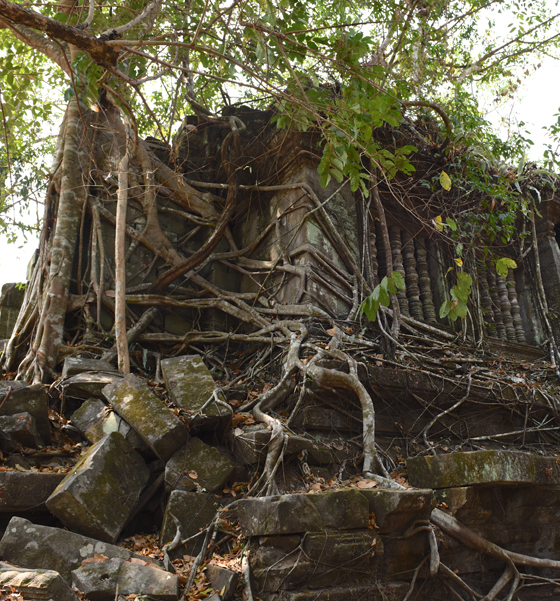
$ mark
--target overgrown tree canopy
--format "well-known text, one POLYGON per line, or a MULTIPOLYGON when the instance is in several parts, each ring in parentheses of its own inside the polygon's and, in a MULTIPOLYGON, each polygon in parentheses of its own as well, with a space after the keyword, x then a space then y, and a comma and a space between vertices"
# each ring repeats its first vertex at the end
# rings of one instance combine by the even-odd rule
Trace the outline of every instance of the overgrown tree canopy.
MULTIPOLYGON (((517 209, 528 210, 506 175, 490 182, 480 169, 522 157, 522 138, 515 137, 505 143, 492 133, 478 110, 472 90, 484 86, 500 99, 514 92, 524 72, 537 65, 540 54, 556 52, 559 14, 540 2, 418 0, 371 2, 318 0, 314 2, 271 1, 218 3, 190 0, 182 5, 162 0, 134 0, 113 4, 64 0, 61 4, 0 1, 2 157, 1 161, 3 228, 10 228, 11 203, 29 203, 38 193, 46 196, 39 257, 16 328, 4 355, 4 368, 39 383, 54 378, 68 341, 64 328, 70 306, 82 311, 84 325, 72 338, 91 348, 105 338, 116 338, 121 371, 128 372, 127 327, 140 320, 126 309, 131 299, 124 266, 131 247, 143 244, 161 264, 158 277, 135 298, 136 304, 165 304, 167 291, 188 281, 203 291, 180 301, 192 307, 217 307, 258 329, 252 340, 262 342, 274 331, 289 350, 280 382, 255 408, 257 418, 271 426, 282 440, 280 423, 266 415, 266 408, 293 389, 292 374, 304 368, 297 355, 307 332, 301 322, 286 320, 272 323, 253 306, 266 301, 261 294, 227 295, 201 278, 196 269, 213 258, 234 260, 242 256, 228 226, 235 212, 239 178, 239 138, 245 125, 232 111, 221 116, 219 106, 242 103, 268 111, 279 129, 318 131, 321 184, 348 182, 352 191, 373 202, 385 233, 383 206, 376 184, 415 170, 408 157, 416 149, 410 144, 380 142, 376 132, 398 127, 410 114, 433 125, 416 133, 442 157, 457 158, 454 184, 461 200, 473 191, 486 203, 499 198, 499 209, 486 205, 457 233, 457 216, 435 222, 437 228, 449 227, 458 247, 456 264, 462 265, 463 245, 480 244, 479 233, 508 242, 517 209), (226 177, 213 190, 186 181, 176 160, 178 148, 193 126, 186 117, 190 113, 227 131, 220 148, 226 177), (160 226, 157 196, 166 192, 204 235, 198 247, 185 252, 173 245, 160 226), (106 295, 101 219, 115 227, 114 295, 106 295), (141 231, 126 225, 126 203, 133 200, 145 216, 141 231), (99 318, 103 304, 114 313, 114 333, 105 332, 99 318), (153 136, 168 159, 163 162, 144 139, 153 136), (99 201, 101 195, 117 201, 116 216, 99 201), (83 240, 85 214, 94 226, 88 243, 83 240), (214 252, 223 239, 229 245, 219 257, 214 252), (52 126, 63 121, 56 141, 51 135, 52 126), (43 164, 50 151, 55 157, 51 167, 43 164), (88 308, 91 303, 98 308, 94 318, 88 308), (470 149, 469 160, 459 160, 470 149), (126 250, 125 234, 132 243, 126 250)), ((350 374, 328 370, 313 362, 304 369, 321 385, 353 389, 364 408, 365 472, 376 469, 371 400, 359 380, 355 362, 349 359, 350 374)), ((388 281, 366 308, 375 317, 381 299, 393 297, 393 316, 399 316, 394 294, 400 283, 386 252, 388 281)), ((371 293, 377 283, 348 258, 355 284, 356 306, 371 293)), ((454 299, 445 309, 452 317, 461 316, 471 284, 459 271, 454 299)), ((209 337, 194 333, 189 340, 233 340, 235 335, 214 333, 209 337)), ((452 185, 447 172, 439 174, 438 192, 452 185)), ((278 455, 266 459, 269 477, 278 455)), ((398 319, 393 319, 393 336, 398 337, 398 319)), ((256 265, 248 259, 240 269, 256 265)))

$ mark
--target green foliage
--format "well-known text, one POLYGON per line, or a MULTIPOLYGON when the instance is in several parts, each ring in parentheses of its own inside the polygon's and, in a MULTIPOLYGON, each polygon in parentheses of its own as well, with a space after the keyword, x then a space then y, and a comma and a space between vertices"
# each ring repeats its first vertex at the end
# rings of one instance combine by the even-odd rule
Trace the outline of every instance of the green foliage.
POLYGON ((398 289, 405 290, 405 284, 404 279, 401 273, 396 271, 392 271, 389 277, 385 276, 380 283, 375 287, 373 292, 361 303, 360 310, 370 321, 375 322, 377 315, 380 306, 388 307, 390 303, 390 294, 396 294, 398 289))
POLYGON ((443 319, 447 316, 454 321, 459 317, 464 318, 468 313, 467 304, 471 292, 472 278, 473 277, 459 270, 456 274, 457 283, 451 289, 451 300, 444 302, 440 308, 439 316, 443 319))

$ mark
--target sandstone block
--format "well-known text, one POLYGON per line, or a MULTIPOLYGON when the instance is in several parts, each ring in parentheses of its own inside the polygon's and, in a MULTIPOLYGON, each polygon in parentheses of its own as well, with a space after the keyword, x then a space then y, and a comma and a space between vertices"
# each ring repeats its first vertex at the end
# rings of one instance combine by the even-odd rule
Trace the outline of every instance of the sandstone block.
POLYGON ((99 359, 95 359, 78 357, 67 357, 64 362, 62 373, 62 378, 66 379, 72 376, 86 372, 117 372, 116 368, 108 362, 99 359))
POLYGON ((20 595, 26 600, 32 601, 37 600, 78 601, 78 598, 74 592, 56 571, 35 569, 31 570, 14 567, 7 564, 0 564, 0 587, 5 587, 20 595))
POLYGON ((114 432, 106 436, 93 446, 64 479, 47 501, 47 507, 68 528, 85 535, 109 542, 116 540, 135 506, 143 489, 149 478, 149 470, 142 458, 126 441, 121 434, 114 432))
POLYGON ((105 403, 99 399, 92 398, 84 402, 72 415, 71 420, 84 434, 90 443, 94 444, 111 432, 120 432, 131 446, 142 452, 150 449, 128 423, 113 411, 111 411, 105 403))
POLYGON ((239 522, 244 536, 255 536, 322 531, 329 528, 337 530, 347 530, 367 527, 369 516, 369 501, 357 489, 344 489, 316 494, 293 494, 240 500, 238 507, 239 522))
POLYGON ((5 471, 0 473, 0 512, 23 512, 27 511, 46 512, 45 502, 52 493, 65 477, 65 473, 5 471))
POLYGON ((90 397, 103 398, 102 390, 108 385, 119 382, 122 378, 121 374, 102 372, 85 372, 70 377, 62 382, 63 393, 68 396, 79 399, 89 399, 90 397))
POLYGON ((29 386, 20 381, 0 381, 0 400, 5 399, 9 390, 10 393, 0 409, 0 416, 11 415, 19 413, 29 413, 35 420, 37 431, 43 442, 47 443, 51 441, 50 422, 48 416, 48 396, 44 386, 40 384, 29 386))
POLYGON ((36 525, 27 520, 20 517, 12 517, 0 542, 0 559, 22 566, 53 570, 61 574, 64 580, 70 584, 72 580, 71 572, 81 566, 81 562, 98 554, 125 560, 135 557, 139 559, 146 559, 122 547, 113 545, 58 528, 36 525))
POLYGON ((206 575, 212 587, 220 592, 220 596, 223 601, 228 601, 234 594, 239 582, 239 573, 230 570, 213 564, 209 564, 206 569, 206 575))
POLYGON ((208 405, 201 414, 200 410, 212 396, 216 388, 215 383, 209 370, 198 355, 185 355, 163 360, 161 364, 162 372, 170 398, 176 405, 192 413, 189 422, 190 432, 197 433, 206 431, 223 430, 228 427, 232 413, 228 408, 213 402, 208 405))
POLYGON ((197 438, 191 438, 188 443, 176 452, 166 464, 165 473, 165 485, 168 492, 173 490, 190 491, 195 490, 197 484, 208 492, 217 492, 221 490, 235 470, 235 463, 223 455, 216 449, 206 444, 197 438))
POLYGON ((110 385, 103 389, 103 393, 119 415, 125 419, 159 458, 166 461, 182 446, 187 442, 188 434, 186 427, 178 417, 157 397, 141 379, 130 373, 119 382, 110 385))
POLYGON ((114 558, 101 563, 91 563, 72 571, 72 584, 88 599, 92 601, 114 601, 116 588, 122 596, 143 594, 154 600, 169 601, 176 601, 179 597, 179 584, 178 577, 160 569, 114 558))
POLYGON ((174 539, 177 529, 172 515, 179 520, 181 531, 181 537, 185 539, 198 534, 198 536, 182 546, 173 551, 170 555, 173 559, 185 555, 196 555, 201 549, 204 539, 205 533, 200 531, 208 526, 215 517, 221 506, 217 497, 213 494, 173 491, 170 496, 165 512, 161 533, 160 542, 162 546, 170 542, 174 539))
MULTIPOLYGON (((265 427, 259 427, 243 429, 239 428, 235 428, 230 434, 231 445, 236 456, 246 465, 252 465, 262 463, 266 458, 266 452, 268 443, 272 432, 265 427)), ((302 437, 289 435, 285 451, 285 455, 298 455, 304 450, 311 450, 314 445, 313 441, 302 437)))
POLYGON ((417 520, 429 520, 431 512, 435 505, 435 498, 432 490, 361 490, 360 492, 369 500, 369 511, 374 514, 380 534, 402 534, 417 520))
POLYGON ((25 412, 6 416, 0 416, 0 445, 2 449, 7 451, 16 450, 22 447, 33 448, 37 448, 40 443, 37 432, 35 420, 29 413, 25 412))
POLYGON ((509 484, 513 485, 530 484, 560 485, 560 468, 555 459, 543 457, 525 452, 494 450, 484 450, 472 452, 461 452, 444 455, 417 457, 406 460, 409 479, 411 486, 437 489, 466 486, 477 484, 509 484))

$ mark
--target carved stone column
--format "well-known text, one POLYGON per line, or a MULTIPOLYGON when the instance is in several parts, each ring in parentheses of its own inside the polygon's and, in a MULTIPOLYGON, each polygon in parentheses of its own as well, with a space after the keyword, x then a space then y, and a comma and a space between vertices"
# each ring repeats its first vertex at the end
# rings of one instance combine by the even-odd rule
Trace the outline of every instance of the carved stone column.
POLYGON ((422 304, 420 299, 419 276, 417 270, 417 264, 415 256, 414 242, 411 236, 408 232, 403 230, 401 237, 403 245, 402 251, 404 263, 406 288, 410 313, 413 318, 420 320, 424 319, 422 304))
POLYGON ((511 307, 505 278, 498 275, 496 277, 498 292, 500 297, 503 321, 505 327, 507 339, 514 342, 517 340, 511 311, 511 307))
MULTIPOLYGON (((404 269, 402 252, 401 229, 397 226, 390 226, 389 231, 393 263, 393 270, 399 272, 405 278, 406 274, 404 269)), ((401 313, 406 316, 410 316, 409 310, 409 306, 406 291, 402 290, 397 290, 397 297, 401 313)))
POLYGON ((417 261, 417 266, 419 279, 420 297, 422 305, 424 319, 429 322, 436 322, 436 315, 431 286, 427 256, 426 241, 424 237, 416 238, 415 242, 417 261))
POLYGON ((511 306, 511 310, 517 343, 526 343, 526 338, 521 316, 521 312, 517 294, 515 277, 512 270, 510 268, 506 281, 508 294, 511 306))
POLYGON ((496 280, 496 276, 491 268, 487 272, 487 279, 493 306, 494 320, 496 328, 496 336, 501 339, 507 340, 506 330, 504 326, 500 296, 498 292, 496 280))

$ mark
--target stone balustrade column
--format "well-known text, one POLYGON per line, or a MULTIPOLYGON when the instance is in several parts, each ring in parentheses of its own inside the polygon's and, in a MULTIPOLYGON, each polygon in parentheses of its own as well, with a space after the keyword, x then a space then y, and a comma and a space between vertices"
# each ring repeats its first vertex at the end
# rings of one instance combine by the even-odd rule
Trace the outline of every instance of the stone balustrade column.
POLYGON ((418 275, 419 279, 420 297, 422 305, 424 319, 429 322, 436 322, 436 314, 431 287, 431 282, 429 272, 427 256, 426 243, 425 238, 417 237, 415 241, 418 275))
POLYGON ((404 264, 405 274, 406 291, 408 300, 410 315, 414 318, 420 320, 424 319, 422 304, 420 298, 419 277, 417 269, 417 264, 415 255, 414 242, 410 234, 406 231, 402 231, 401 237, 403 246, 402 251, 404 264))
MULTIPOLYGON (((393 270, 398 272, 405 278, 406 274, 404 269, 402 252, 401 229, 397 226, 390 226, 389 229, 390 242, 391 246, 393 263, 393 270)), ((406 316, 410 316, 409 307, 406 291, 398 289, 397 296, 401 313, 406 316)))

